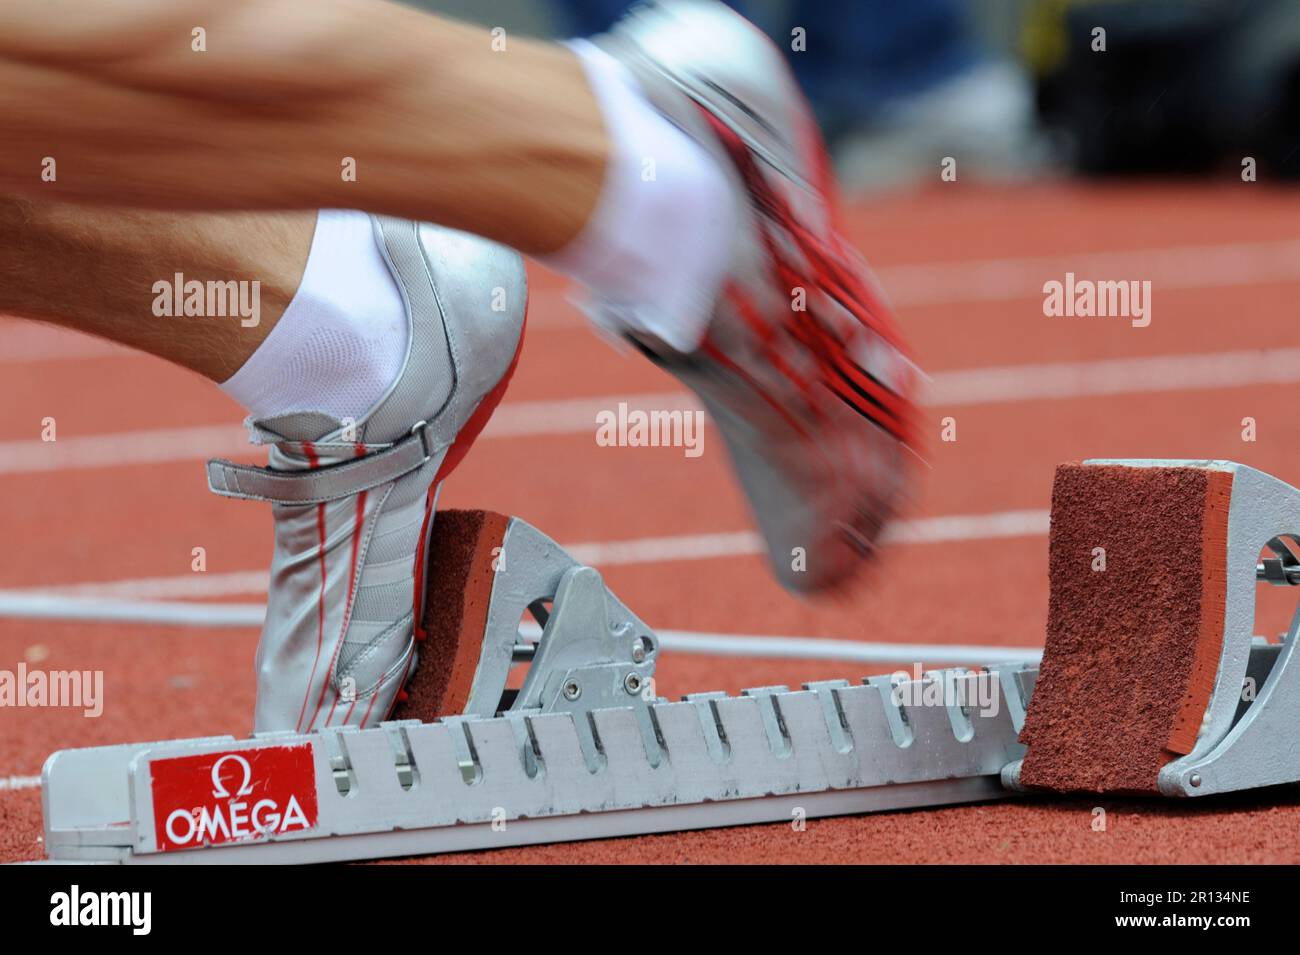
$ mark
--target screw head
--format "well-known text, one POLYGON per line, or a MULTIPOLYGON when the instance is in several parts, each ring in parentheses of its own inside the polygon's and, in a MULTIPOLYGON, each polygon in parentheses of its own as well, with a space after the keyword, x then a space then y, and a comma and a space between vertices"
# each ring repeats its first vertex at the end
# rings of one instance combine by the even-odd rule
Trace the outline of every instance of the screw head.
POLYGON ((633 672, 627 675, 624 681, 624 685, 626 692, 632 695, 639 693, 643 685, 640 677, 637 673, 633 672))
POLYGON ((646 655, 646 648, 644 642, 639 638, 634 641, 632 646, 631 655, 632 661, 638 664, 644 662, 646 655))
POLYGON ((579 684, 576 680, 570 680, 564 684, 562 691, 565 698, 571 701, 577 700, 581 694, 581 688, 579 684))
POLYGON ((1189 778, 1189 784, 1193 787, 1199 787, 1202 783, 1202 778, 1199 773, 1193 773, 1189 778))

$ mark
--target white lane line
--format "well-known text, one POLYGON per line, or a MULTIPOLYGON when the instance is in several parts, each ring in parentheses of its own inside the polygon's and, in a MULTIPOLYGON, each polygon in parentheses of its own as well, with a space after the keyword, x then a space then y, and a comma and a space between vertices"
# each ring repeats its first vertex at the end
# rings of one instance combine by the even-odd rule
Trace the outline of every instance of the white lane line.
MULTIPOLYGON (((263 570, 66 585, 39 590, 0 590, 0 618, 153 624, 205 628, 260 628, 265 613, 262 603, 210 604, 161 600, 165 597, 222 597, 266 593, 267 576, 263 570)), ((679 653, 781 659, 811 659, 853 662, 904 663, 931 661, 977 665, 1038 659, 1035 648, 858 642, 816 638, 706 633, 672 630, 659 632, 665 647, 679 653)), ((727 534, 693 535, 571 545, 566 548, 577 559, 599 567, 761 554, 761 539, 751 531, 727 534)), ((1027 510, 978 515, 953 515, 900 522, 892 528, 890 538, 899 543, 933 543, 1044 535, 1049 527, 1048 511, 1027 510)))
POLYGON ((579 562, 600 568, 614 566, 678 561, 701 560, 758 554, 763 552, 762 540, 756 532, 743 531, 725 533, 655 537, 623 541, 576 544, 565 549, 579 562))
POLYGON ((970 541, 1046 535, 1050 526, 1050 511, 1043 509, 1032 509, 969 515, 949 515, 898 521, 888 528, 884 536, 888 543, 922 544, 970 541))
POLYGON ((260 452, 249 445, 247 432, 243 428, 225 425, 145 430, 95 435, 58 437, 56 441, 26 440, 0 442, 0 475, 34 473, 199 460, 209 457, 243 457, 260 452))
POLYGON ((703 407, 690 392, 673 391, 619 395, 607 395, 584 398, 547 401, 504 402, 492 416, 481 435, 486 438, 510 438, 582 433, 595 434, 597 415, 602 412, 617 411, 619 404, 624 403, 631 409, 674 411, 692 411, 703 407))
POLYGON ((7 791, 15 791, 35 788, 39 788, 41 784, 41 776, 8 776, 6 777, 0 777, 0 792, 7 791))
POLYGON ((1039 662, 1043 651, 1037 647, 1003 647, 957 644, 953 645, 868 642, 799 637, 729 634, 666 630, 656 632, 665 648, 676 652, 703 655, 774 659, 820 660, 865 663, 927 664, 938 663, 980 666, 1002 663, 1039 662))
POLYGON ((261 628, 266 608, 260 604, 221 604, 92 598, 37 592, 26 593, 9 591, 0 593, 0 618, 113 623, 133 623, 215 628, 261 628))
MULTIPOLYGON (((238 425, 209 425, 189 427, 143 430, 84 436, 63 436, 52 442, 37 439, 0 441, 0 475, 34 473, 197 460, 215 457, 254 459, 264 456, 265 450, 250 444, 247 430, 238 425)), ((481 437, 492 439, 588 433, 594 436, 598 411, 616 409, 621 401, 630 407, 670 410, 693 410, 699 407, 693 396, 683 392, 602 396, 586 399, 505 403, 497 409, 481 437)))
MULTIPOLYGON (((928 386, 924 404, 943 409, 982 404, 1201 390, 1300 382, 1300 348, 1275 349, 976 368, 935 373, 928 386)), ((244 429, 227 424, 82 436, 64 436, 53 442, 37 440, 0 441, 0 475, 33 473, 194 460, 217 456, 254 459, 264 452, 248 444, 244 429)), ((621 401, 633 409, 693 410, 699 407, 692 395, 684 392, 658 392, 563 400, 506 403, 499 408, 482 434, 486 440, 595 433, 597 412, 617 409, 621 401)))
MULTIPOLYGON (((571 545, 565 548, 579 561, 599 568, 619 565, 707 559, 758 554, 765 552, 761 536, 754 532, 733 532, 720 534, 687 535, 571 545)), ((1048 532, 1051 512, 1039 509, 1010 511, 973 515, 953 515, 898 521, 885 532, 884 539, 889 543, 912 544, 956 542, 1042 535, 1048 532)))
MULTIPOLYGON (((683 654, 750 658, 816 660, 868 663, 919 664, 923 669, 937 663, 956 665, 985 666, 1006 663, 1036 663, 1041 661, 1041 647, 851 641, 797 636, 759 635, 673 630, 655 630, 662 647, 683 654)), ((520 628, 520 635, 530 641, 536 641, 541 635, 541 626, 527 621, 520 628)))
MULTIPOLYGON (((266 594, 268 581, 266 569, 219 573, 208 573, 67 584, 38 588, 0 589, 0 616, 39 614, 48 603, 74 597, 93 602, 118 601, 163 601, 202 598, 211 599, 266 594)), ((747 556, 764 553, 761 538, 752 531, 671 536, 565 545, 565 549, 578 560, 598 568, 747 556)), ((886 532, 888 541, 898 544, 926 544, 1041 536, 1049 531, 1050 511, 1039 509, 968 515, 950 515, 898 521, 886 532)))
POLYGON ((879 267, 877 274, 890 299, 899 307, 1010 300, 1043 296, 1042 284, 1051 279, 1062 280, 1067 270, 1085 279, 1128 279, 1148 281, 1161 290, 1228 287, 1300 280, 1300 240, 1270 241, 1170 247, 934 263, 921 263, 879 267))
POLYGON ((78 583, 37 588, 0 590, 0 607, 6 598, 16 595, 60 597, 75 597, 100 600, 131 599, 158 601, 193 599, 211 599, 242 595, 267 594, 269 572, 265 569, 220 573, 195 573, 164 577, 125 579, 113 581, 78 583))
MULTIPOLYGON (((1063 280, 1065 272, 1074 272, 1078 278, 1147 280, 1162 291, 1245 286, 1300 281, 1300 240, 1288 240, 1176 246, 938 262, 881 265, 874 269, 888 297, 897 308, 904 308, 1041 298, 1043 284, 1050 279, 1063 280)), ((549 329, 577 329, 585 322, 574 308, 546 309, 537 325, 549 329)))
MULTIPOLYGON (((916 663, 939 662, 969 665, 985 665, 1008 662, 1035 661, 1042 655, 1037 648, 963 645, 869 642, 790 636, 715 633, 660 629, 656 633, 663 647, 681 654, 776 659, 808 659, 868 663, 916 663)), ((114 600, 32 594, 24 595, 11 594, 0 595, 0 616, 33 619, 114 623, 135 623, 213 629, 260 629, 265 607, 257 604, 207 604, 114 600)), ((523 635, 536 638, 541 630, 535 626, 522 628, 523 635)))
POLYGON ((1095 361, 978 368, 937 373, 932 378, 925 403, 943 408, 981 404, 1201 390, 1300 382, 1300 347, 1212 353, 1113 359, 1095 361))
MULTIPOLYGON (((945 262, 911 263, 881 266, 876 271, 891 300, 899 307, 957 304, 979 301, 1003 301, 1041 296, 1043 283, 1072 271, 1081 278, 1148 280, 1162 289, 1192 289, 1300 281, 1300 240, 1268 241, 1163 247, 945 262)), ((67 360, 134 355, 130 349, 64 329, 22 321, 0 319, 0 364, 67 360)), ((575 308, 547 309, 529 324, 537 328, 577 328, 584 323, 575 308)), ((564 290, 547 288, 538 294, 563 301, 564 290)))
MULTIPOLYGON (((1300 347, 1240 350, 1236 351, 981 367, 941 371, 930 376, 921 400, 927 406, 941 408, 1038 400, 1213 389, 1300 382, 1300 347)), ((482 433, 491 438, 551 436, 595 431, 597 413, 613 411, 623 402, 631 409, 694 410, 702 407, 692 394, 680 390, 563 400, 503 403, 482 433)))

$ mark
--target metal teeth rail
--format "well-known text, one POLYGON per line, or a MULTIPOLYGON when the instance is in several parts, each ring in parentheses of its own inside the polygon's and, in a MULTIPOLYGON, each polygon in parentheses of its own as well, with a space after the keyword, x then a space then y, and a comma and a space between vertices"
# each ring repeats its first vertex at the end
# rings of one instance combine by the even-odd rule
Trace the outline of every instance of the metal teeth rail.
POLYGON ((372 728, 211 738, 60 751, 49 758, 43 772, 46 850, 51 859, 127 863, 311 863, 446 852, 871 812, 1005 797, 998 774, 1024 752, 1017 739, 1037 674, 1033 665, 999 665, 981 673, 934 671, 919 681, 874 677, 856 685, 840 681, 747 690, 737 698, 714 692, 579 713, 515 711, 491 718, 459 716, 432 723, 398 721, 372 728))

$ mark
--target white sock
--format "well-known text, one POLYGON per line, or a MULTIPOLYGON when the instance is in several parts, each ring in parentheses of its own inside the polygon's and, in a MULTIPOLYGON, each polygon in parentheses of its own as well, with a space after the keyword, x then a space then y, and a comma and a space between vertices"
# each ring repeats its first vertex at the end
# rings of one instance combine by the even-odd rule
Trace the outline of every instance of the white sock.
POLYGON ((352 210, 321 210, 301 284, 275 327, 244 365, 220 387, 259 420, 300 412, 319 412, 340 420, 360 421, 385 395, 404 365, 408 344, 408 319, 402 295, 379 249, 369 215, 352 210))
POLYGON ((649 332, 683 353, 695 350, 704 336, 730 260, 736 213, 731 185, 712 155, 657 111, 644 96, 631 73, 619 61, 586 40, 569 43, 583 65, 603 114, 612 147, 601 198, 583 232, 564 248, 540 261, 583 283, 598 300, 590 316, 599 324, 615 332, 629 330, 649 332))

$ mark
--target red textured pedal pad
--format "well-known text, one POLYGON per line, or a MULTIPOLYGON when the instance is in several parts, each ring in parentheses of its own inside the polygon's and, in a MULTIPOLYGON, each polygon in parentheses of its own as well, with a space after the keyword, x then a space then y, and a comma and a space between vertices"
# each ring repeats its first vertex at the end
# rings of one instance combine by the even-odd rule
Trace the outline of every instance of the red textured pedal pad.
POLYGON ((407 684, 405 701, 398 703, 389 719, 418 719, 428 722, 464 711, 479 663, 494 579, 493 561, 503 541, 510 518, 500 513, 481 510, 446 510, 436 512, 426 553, 426 600, 421 623, 426 638, 416 645, 420 657, 414 674, 407 684))
POLYGON ((1223 641, 1228 519, 1233 473, 1190 467, 1137 467, 1097 464, 1066 464, 1057 468, 1052 495, 1050 546, 1050 594, 1045 652, 1021 739, 1027 746, 1019 780, 1024 785, 1064 791, 1156 792, 1158 772, 1167 762, 1193 748, 1214 686, 1223 641), (1104 549, 1104 570, 1098 568, 1099 548, 1104 549))

